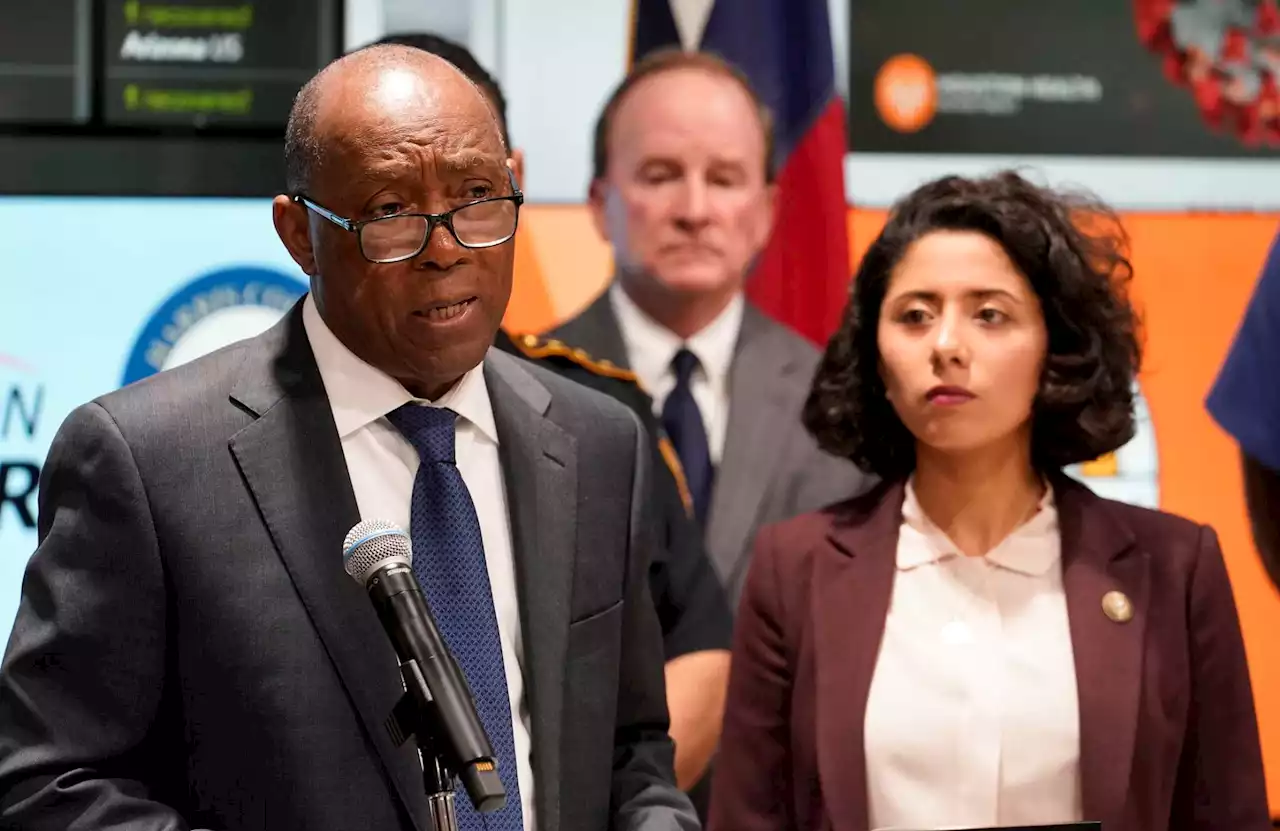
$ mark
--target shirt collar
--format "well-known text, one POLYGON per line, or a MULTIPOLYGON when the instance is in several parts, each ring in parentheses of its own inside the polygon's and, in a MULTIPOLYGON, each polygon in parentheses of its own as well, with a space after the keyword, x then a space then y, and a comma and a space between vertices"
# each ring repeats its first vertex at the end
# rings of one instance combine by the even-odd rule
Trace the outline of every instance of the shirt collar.
MULTIPOLYGON (((1052 488, 1047 484, 1036 514, 1012 532, 983 557, 988 563, 1029 576, 1043 576, 1059 561, 1061 549, 1056 505, 1052 488)), ((923 512, 914 493, 913 483, 910 479, 906 484, 903 508, 903 535, 916 537, 917 545, 899 545, 897 553, 897 568, 904 571, 959 556, 958 548, 923 512)))
POLYGON ((636 305, 616 280, 610 288, 610 299, 632 367, 641 379, 659 377, 668 372, 675 355, 683 346, 697 357, 702 370, 713 386, 720 387, 726 383, 742 324, 745 302, 741 292, 736 293, 723 311, 708 325, 685 341, 656 321, 636 305))
POLYGON ((475 426, 483 435, 496 444, 498 437, 482 363, 466 373, 455 385, 437 400, 430 402, 415 398, 395 379, 356 356, 332 333, 319 314, 312 297, 309 293, 303 305, 303 324, 332 409, 339 437, 345 438, 406 403, 417 402, 450 409, 475 426))

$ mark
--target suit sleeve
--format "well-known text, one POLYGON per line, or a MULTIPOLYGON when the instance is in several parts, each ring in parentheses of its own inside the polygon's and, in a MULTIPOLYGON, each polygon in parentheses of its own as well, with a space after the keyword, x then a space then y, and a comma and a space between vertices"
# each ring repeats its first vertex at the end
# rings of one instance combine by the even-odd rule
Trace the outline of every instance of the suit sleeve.
POLYGON ((675 785, 673 744, 668 734, 669 718, 666 703, 662 635, 649 587, 648 568, 656 541, 654 533, 657 524, 650 486, 650 457, 646 434, 633 412, 635 459, 631 498, 631 512, 620 669, 611 796, 613 830, 618 831, 697 831, 700 826, 690 800, 675 785))
POLYGON ((110 415, 98 404, 88 404, 73 412, 56 435, 44 468, 40 491, 39 544, 25 572, 18 613, 0 671, 0 827, 30 831, 86 831, 90 829, 127 828, 131 831, 185 831, 187 825, 173 809, 157 801, 152 785, 160 779, 148 747, 163 688, 166 621, 163 577, 146 494, 130 450, 110 415))
POLYGON ((669 661, 686 654, 710 650, 729 650, 732 620, 726 595, 707 554, 700 527, 686 512, 675 478, 667 467, 656 442, 651 440, 653 499, 664 535, 650 568, 650 586, 658 612, 663 635, 665 659, 669 661))
POLYGON ((789 717, 792 686, 792 668, 788 654, 785 621, 779 596, 782 579, 777 570, 777 544, 772 530, 766 526, 757 539, 741 601, 734 633, 732 666, 723 728, 713 783, 708 831, 777 831, 794 827, 791 816, 793 802, 790 722, 789 717))
POLYGON ((1226 432, 1231 435, 1246 454, 1273 470, 1280 472, 1280 387, 1274 381, 1274 365, 1280 358, 1280 235, 1273 245, 1231 346, 1206 402, 1209 413, 1226 432))
POLYGON ((1196 560, 1190 580, 1188 603, 1191 680, 1191 695, 1186 734, 1175 787, 1170 831, 1264 831, 1271 828, 1260 744, 1246 655, 1230 584, 1216 533, 1206 526, 1201 531, 1196 560))

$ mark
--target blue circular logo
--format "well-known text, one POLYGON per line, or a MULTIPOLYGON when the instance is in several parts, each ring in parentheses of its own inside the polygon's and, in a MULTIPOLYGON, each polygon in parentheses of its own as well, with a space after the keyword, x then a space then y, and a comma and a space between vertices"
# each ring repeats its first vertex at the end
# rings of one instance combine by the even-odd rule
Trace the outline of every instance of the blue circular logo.
POLYGON ((126 385, 175 366, 234 342, 260 333, 280 319, 309 288, 303 281, 275 270, 259 266, 237 266, 210 272, 179 288, 150 316, 136 339, 124 369, 122 384, 126 385))

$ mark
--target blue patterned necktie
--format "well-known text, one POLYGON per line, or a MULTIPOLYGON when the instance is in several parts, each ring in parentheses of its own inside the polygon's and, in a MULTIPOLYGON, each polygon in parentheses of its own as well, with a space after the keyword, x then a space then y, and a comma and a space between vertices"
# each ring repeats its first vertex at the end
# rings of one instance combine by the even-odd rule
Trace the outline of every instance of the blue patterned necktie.
POLYGON ((386 416, 416 449, 421 460, 412 490, 410 535, 413 549, 413 570, 444 639, 468 681, 481 720, 493 746, 507 798, 506 806, 499 812, 479 815, 461 789, 454 799, 460 831, 523 831, 523 825, 511 712, 498 627, 479 522, 471 496, 455 461, 455 411, 407 403, 386 416))
POLYGON ((693 396, 691 384, 693 371, 699 366, 698 358, 686 348, 681 348, 673 358, 672 368, 676 378, 675 386, 664 403, 662 414, 662 424, 674 447, 681 463, 694 505, 695 514, 699 522, 705 524, 710 503, 714 474, 706 431, 700 410, 693 396))

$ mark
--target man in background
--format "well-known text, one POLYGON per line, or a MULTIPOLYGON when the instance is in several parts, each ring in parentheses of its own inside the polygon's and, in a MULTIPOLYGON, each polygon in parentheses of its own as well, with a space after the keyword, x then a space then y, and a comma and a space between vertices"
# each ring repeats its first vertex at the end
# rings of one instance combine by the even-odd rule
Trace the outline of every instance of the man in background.
POLYGON ((1276 370, 1280 360, 1280 238, 1279 234, 1272 247, 1233 343, 1207 400, 1207 409, 1221 427, 1234 438, 1240 449, 1246 499, 1255 545, 1272 581, 1280 588, 1280 381, 1276 370))
MULTIPOLYGON (((663 631, 667 698, 671 722, 670 733, 676 744, 675 770, 680 787, 690 789, 703 776, 719 737, 728 678, 731 617, 726 597, 709 562, 698 527, 686 511, 687 490, 680 464, 652 410, 652 403, 631 371, 596 359, 574 345, 523 335, 513 338, 499 328, 494 344, 498 349, 527 358, 556 373, 606 393, 630 406, 651 434, 654 463, 653 498, 661 523, 660 541, 649 570, 651 590, 663 631)), ((500 85, 464 46, 432 33, 395 33, 377 41, 411 46, 434 54, 453 63, 490 99, 508 147, 518 182, 523 177, 523 152, 511 146, 505 97, 500 85)))
POLYGON ((734 606, 747 570, 750 548, 758 527, 858 494, 869 480, 849 462, 823 453, 804 429, 799 418, 820 353, 813 346, 747 303, 742 292, 752 265, 770 237, 775 195, 771 118, 743 75, 724 61, 707 54, 667 51, 654 53, 636 65, 609 98, 595 126, 590 204, 595 224, 613 248, 617 271, 612 285, 581 314, 553 331, 552 336, 635 371, 679 453, 711 558, 734 606))

